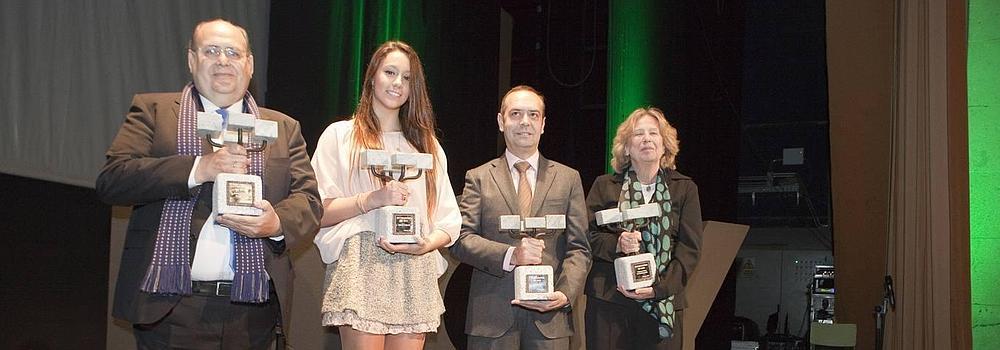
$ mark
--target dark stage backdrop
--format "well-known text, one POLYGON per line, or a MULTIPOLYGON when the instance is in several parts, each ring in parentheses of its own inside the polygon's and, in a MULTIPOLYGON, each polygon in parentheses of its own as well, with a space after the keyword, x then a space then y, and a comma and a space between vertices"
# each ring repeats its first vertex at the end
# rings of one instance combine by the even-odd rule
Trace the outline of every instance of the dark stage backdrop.
MULTIPOLYGON (((422 58, 439 126, 439 137, 449 160, 449 174, 456 193, 460 194, 465 172, 499 155, 496 116, 500 95, 513 85, 530 84, 546 95, 546 126, 540 149, 545 156, 580 170, 585 190, 607 168, 608 57, 626 52, 609 52, 609 7, 603 0, 574 3, 531 1, 473 2, 450 6, 428 1, 355 1, 347 2, 272 3, 267 104, 300 120, 311 153, 325 126, 350 116, 356 103, 359 80, 375 47, 387 38, 405 40, 414 46, 422 58)), ((735 222, 738 167, 742 71, 743 5, 720 8, 706 4, 648 2, 642 12, 630 14, 652 17, 650 67, 643 81, 649 104, 663 109, 680 134, 682 146, 678 169, 694 178, 700 187, 704 219, 735 222)), ((448 289, 446 293, 448 335, 460 343, 466 293, 448 289)), ((704 325, 710 335, 727 331, 733 311, 731 291, 720 293, 721 304, 704 325)), ((297 278, 318 278, 314 251, 295 252, 298 264, 308 269, 297 274, 297 278)), ((462 283, 469 270, 459 267, 449 283, 462 283)), ((317 295, 296 291, 296 303, 317 295)))
MULTIPOLYGON (((606 169, 607 58, 608 22, 607 2, 567 6, 531 1, 508 1, 497 4, 430 5, 419 1, 401 7, 425 26, 387 37, 411 42, 422 57, 439 126, 439 136, 449 160, 449 175, 458 194, 465 171, 499 155, 496 115, 501 91, 496 88, 501 70, 509 71, 510 85, 532 84, 546 96, 546 127, 541 146, 542 154, 580 170, 585 188, 606 169), (500 67, 501 8, 512 17, 509 67, 500 67)), ((742 70, 743 8, 731 6, 720 10, 707 5, 675 3, 653 6, 646 14, 661 19, 655 33, 654 68, 649 73, 650 105, 660 107, 679 131, 682 145, 678 168, 700 184, 705 219, 726 220, 735 219, 735 187, 738 168, 742 70)), ((356 102, 344 96, 356 96, 358 70, 363 71, 374 48, 382 41, 369 32, 378 32, 381 18, 359 17, 341 3, 305 4, 272 3, 267 106, 289 113, 300 121, 311 153, 320 134, 330 123, 350 117, 356 102), (361 60, 360 68, 350 60, 361 60)))
POLYGON ((366 7, 353 2, 320 2, 308 4, 276 2, 272 4, 270 54, 278 55, 269 66, 268 106, 285 112, 299 120, 311 154, 324 129, 332 122, 349 118, 356 107, 360 79, 375 48, 387 38, 405 41, 414 46, 423 61, 430 95, 437 118, 440 141, 448 157, 450 174, 456 193, 460 193, 465 171, 498 155, 495 117, 498 106, 497 96, 499 37, 499 4, 473 4, 451 7, 430 2, 414 1, 378 8, 369 3, 366 7), (396 20, 402 24, 394 33, 386 29, 385 10, 401 11, 416 19, 396 20))
POLYGON ((93 189, 73 186, 4 174, 0 174, 0 203, 4 203, 0 215, 0 234, 9 252, 2 254, 0 284, 0 348, 41 350, 56 349, 104 349, 105 343, 108 291, 108 270, 110 207, 98 201, 93 189))

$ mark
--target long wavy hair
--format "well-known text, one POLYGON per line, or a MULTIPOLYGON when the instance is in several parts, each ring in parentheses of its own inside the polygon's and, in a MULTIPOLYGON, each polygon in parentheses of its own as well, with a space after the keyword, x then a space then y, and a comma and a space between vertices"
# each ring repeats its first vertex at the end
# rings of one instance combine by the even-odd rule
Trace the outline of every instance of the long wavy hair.
POLYGON ((666 119, 663 112, 660 109, 653 107, 644 108, 640 107, 633 111, 618 128, 613 141, 611 165, 615 172, 620 174, 627 170, 631 163, 631 159, 626 153, 636 124, 641 117, 649 116, 654 118, 657 122, 663 145, 665 149, 663 155, 660 160, 660 168, 667 169, 676 169, 676 157, 679 152, 679 141, 677 131, 666 119))
MULTIPOLYGON (((412 47, 402 41, 387 41, 378 47, 373 54, 364 75, 361 97, 353 116, 354 124, 353 138, 355 147, 361 147, 367 149, 382 149, 381 136, 381 128, 373 107, 374 99, 374 79, 384 58, 391 52, 398 51, 406 55, 410 64, 410 94, 406 102, 400 107, 399 118, 402 133, 407 141, 419 152, 433 155, 435 167, 425 172, 428 216, 432 215, 437 196, 435 181, 439 160, 437 154, 436 124, 432 106, 427 91, 425 74, 419 57, 412 47)), ((354 152, 352 163, 357 163, 358 152, 354 152)))

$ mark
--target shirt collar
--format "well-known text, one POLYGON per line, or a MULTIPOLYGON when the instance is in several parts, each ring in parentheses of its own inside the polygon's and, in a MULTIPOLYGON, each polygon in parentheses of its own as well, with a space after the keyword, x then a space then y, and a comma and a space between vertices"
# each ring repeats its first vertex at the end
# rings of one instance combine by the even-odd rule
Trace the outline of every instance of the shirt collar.
MULTIPOLYGON (((205 112, 214 112, 221 108, 199 93, 199 97, 205 112)), ((224 109, 226 109, 229 113, 243 113, 243 104, 244 100, 241 99, 224 109)))
POLYGON ((516 171, 514 164, 519 161, 527 161, 531 167, 528 169, 533 169, 537 171, 538 167, 538 163, 540 154, 537 150, 530 156, 526 159, 522 159, 513 154, 509 150, 505 150, 505 157, 507 161, 509 171, 516 171))

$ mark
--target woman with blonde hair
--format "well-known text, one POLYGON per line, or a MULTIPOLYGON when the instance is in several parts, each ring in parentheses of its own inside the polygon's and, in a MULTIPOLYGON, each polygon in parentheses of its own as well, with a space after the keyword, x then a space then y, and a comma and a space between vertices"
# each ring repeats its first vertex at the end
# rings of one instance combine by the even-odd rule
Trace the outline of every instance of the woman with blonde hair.
POLYGON ((688 177, 678 172, 675 163, 679 148, 677 133, 658 108, 637 108, 618 128, 613 143, 611 165, 615 172, 597 177, 588 194, 587 203, 590 213, 589 241, 594 259, 585 290, 588 297, 585 319, 587 346, 590 350, 613 349, 681 349, 682 333, 682 310, 686 307, 685 286, 698 261, 702 234, 702 221, 697 185, 688 177), (656 281, 651 287, 625 290, 617 285, 613 261, 627 253, 648 252, 654 254, 656 281), (594 213, 611 208, 631 208, 655 202, 660 208, 661 216, 651 219, 648 225, 636 231, 619 232, 597 225, 594 213))
POLYGON ((333 123, 322 134, 312 161, 324 206, 321 228, 315 239, 323 260, 327 264, 322 305, 323 325, 338 327, 343 347, 347 349, 419 349, 423 347, 426 332, 436 332, 444 306, 438 287, 438 278, 448 266, 436 249, 452 244, 458 236, 461 219, 447 172, 447 161, 435 134, 435 120, 420 59, 410 45, 397 41, 388 41, 375 51, 365 72, 361 97, 352 119, 333 123), (379 179, 360 163, 362 150, 384 150, 395 153, 428 153, 434 156, 434 168, 415 179, 404 182, 379 179), (394 244, 378 238, 374 233, 375 219, 372 211, 385 206, 405 206, 413 208, 420 217, 421 232, 415 244, 394 244))

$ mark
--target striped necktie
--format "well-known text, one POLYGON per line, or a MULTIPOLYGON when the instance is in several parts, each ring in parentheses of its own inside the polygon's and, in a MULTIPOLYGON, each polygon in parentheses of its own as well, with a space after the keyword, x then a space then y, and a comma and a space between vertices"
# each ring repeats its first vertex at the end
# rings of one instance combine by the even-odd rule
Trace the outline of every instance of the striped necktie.
POLYGON ((519 161, 513 165, 518 170, 520 178, 517 191, 520 214, 522 218, 530 216, 530 210, 532 198, 532 190, 528 178, 527 171, 530 167, 529 163, 525 161, 519 161))

